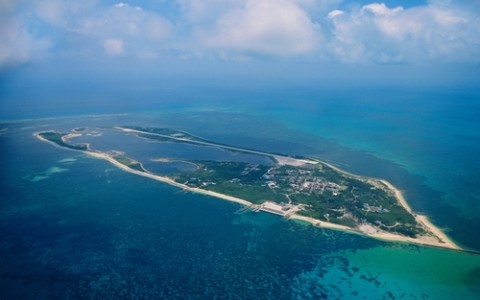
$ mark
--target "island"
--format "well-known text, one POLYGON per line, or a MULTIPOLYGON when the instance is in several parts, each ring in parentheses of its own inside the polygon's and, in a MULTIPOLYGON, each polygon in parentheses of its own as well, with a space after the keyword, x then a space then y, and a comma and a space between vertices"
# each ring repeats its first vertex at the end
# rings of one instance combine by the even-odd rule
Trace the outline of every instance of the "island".
MULTIPOLYGON (((462 249, 447 237, 445 233, 432 224, 426 216, 414 213, 399 190, 385 180, 354 175, 325 162, 313 158, 266 152, 259 150, 214 142, 194 135, 189 132, 167 128, 132 126, 116 126, 107 129, 116 133, 138 138, 138 142, 179 144, 211 149, 219 149, 233 153, 252 155, 263 158, 263 163, 237 160, 215 160, 181 159, 181 163, 188 164, 190 168, 180 168, 165 174, 160 174, 147 169, 142 162, 130 157, 121 149, 115 149, 104 151, 93 149, 89 143, 74 142, 76 139, 90 135, 100 139, 102 135, 90 128, 75 128, 68 132, 60 132, 53 130, 34 133, 38 139, 68 150, 79 151, 88 155, 106 160, 125 171, 166 183, 184 190, 207 195, 238 203, 255 212, 261 211, 278 215, 286 218, 308 222, 316 226, 351 232, 389 241, 397 241, 458 250, 462 249)), ((167 157, 150 158, 151 162, 168 163, 175 161, 167 157)))

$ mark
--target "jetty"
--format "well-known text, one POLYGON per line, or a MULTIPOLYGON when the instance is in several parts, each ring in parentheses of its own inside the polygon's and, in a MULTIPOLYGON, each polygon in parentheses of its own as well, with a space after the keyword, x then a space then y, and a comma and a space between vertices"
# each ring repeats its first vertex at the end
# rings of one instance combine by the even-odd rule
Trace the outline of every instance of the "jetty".
POLYGON ((253 210, 255 212, 261 211, 285 217, 287 217, 303 209, 302 205, 298 205, 281 203, 280 204, 275 202, 269 201, 267 201, 255 207, 253 210))

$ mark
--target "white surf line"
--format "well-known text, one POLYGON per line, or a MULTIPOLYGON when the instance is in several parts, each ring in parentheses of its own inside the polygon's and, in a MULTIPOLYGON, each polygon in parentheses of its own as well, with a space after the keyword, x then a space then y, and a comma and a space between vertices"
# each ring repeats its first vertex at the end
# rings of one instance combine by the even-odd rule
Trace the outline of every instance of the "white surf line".
MULTIPOLYGON (((387 181, 381 179, 369 178, 368 179, 374 179, 380 181, 396 193, 397 198, 402 206, 406 203, 406 209, 423 225, 430 229, 436 238, 441 238, 437 241, 422 240, 423 236, 416 238, 412 238, 383 231, 370 234, 362 232, 357 229, 338 224, 326 222, 316 219, 299 215, 294 213, 289 218, 305 221, 320 227, 340 230, 359 234, 370 237, 388 241, 392 241, 405 242, 419 245, 435 247, 460 251, 466 251, 450 240, 440 229, 438 229, 435 225, 431 224, 426 216, 414 214, 402 196, 400 200, 397 193, 402 193, 387 181)), ((66 148, 48 140, 42 137, 38 132, 33 135, 43 141, 48 142, 58 147, 74 151, 78 151, 94 157, 106 160, 125 171, 162 182, 185 190, 218 198, 244 205, 249 209, 255 205, 247 200, 224 194, 199 188, 195 188, 179 183, 168 177, 152 174, 145 170, 139 171, 122 164, 106 153, 89 150, 83 150, 66 148)), ((342 173, 359 178, 363 177, 352 174, 331 165, 325 164, 342 173)), ((260 151, 250 150, 254 152, 258 154, 275 157, 275 155, 260 151)), ((124 129, 120 127, 115 127, 123 131, 129 131, 145 133, 137 130, 124 129)), ((210 146, 219 147, 218 144, 200 142, 200 144, 205 144, 210 146)), ((280 156, 278 157, 303 161, 303 160, 291 158, 287 156, 280 156)), ((171 138, 173 137, 159 134, 153 134, 164 137, 171 138)), ((191 142, 193 142, 188 139, 172 138, 191 142)), ((313 163, 317 163, 320 161, 307 161, 313 163)), ((237 148, 241 151, 243 150, 250 151, 246 149, 237 148)), ((226 147, 235 149, 235 147, 226 146, 226 147)))

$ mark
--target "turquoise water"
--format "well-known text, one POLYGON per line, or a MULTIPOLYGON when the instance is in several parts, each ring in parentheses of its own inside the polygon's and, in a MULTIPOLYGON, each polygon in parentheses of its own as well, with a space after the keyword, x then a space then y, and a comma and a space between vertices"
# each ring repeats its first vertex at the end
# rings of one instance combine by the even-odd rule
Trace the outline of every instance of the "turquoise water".
POLYGON ((321 145, 326 141, 319 139, 310 143, 319 148, 328 148, 322 153, 315 149, 309 153, 328 159, 342 168, 364 175, 386 178, 403 190, 416 211, 429 215, 437 225, 447 230, 460 244, 480 250, 480 239, 476 238, 480 229, 480 185, 477 179, 477 174, 480 167, 478 156, 480 149, 480 97, 474 93, 465 95, 461 92, 444 91, 425 93, 410 92, 397 95, 392 93, 356 96, 351 95, 329 99, 301 101, 295 105, 288 104, 256 112, 260 116, 279 121, 282 126, 328 140, 345 148, 355 150, 351 153, 333 153, 332 147, 321 145), (359 152, 363 152, 363 157, 359 159, 359 152))
MULTIPOLYGON (((181 192, 175 188, 121 171, 107 162, 90 158, 76 152, 61 149, 34 139, 32 133, 38 130, 57 128, 69 129, 94 123, 98 126, 126 124, 165 126, 188 130, 206 138, 231 144, 281 152, 316 155, 358 172, 385 175, 409 191, 407 195, 419 195, 413 203, 434 215, 436 220, 443 220, 442 211, 424 203, 430 198, 447 203, 445 196, 426 179, 418 181, 420 172, 385 159, 390 153, 378 151, 380 158, 364 151, 356 151, 342 145, 343 141, 327 139, 319 132, 306 131, 290 114, 272 110, 271 115, 259 117, 244 112, 239 108, 234 111, 209 111, 181 110, 102 118, 92 117, 45 120, 3 124, 4 134, 0 135, 1 154, 0 251, 0 287, 3 299, 33 298, 38 299, 73 298, 117 299, 121 298, 226 299, 476 299, 480 293, 480 255, 383 242, 347 233, 321 229, 262 213, 242 212, 238 205, 205 196, 181 192)), ((460 226, 471 224, 469 219, 459 218, 460 226)), ((451 236, 459 240, 464 236, 452 230, 451 236)), ((470 235, 471 245, 475 247, 475 235, 470 235)), ((305 125, 313 121, 302 116, 305 125)))

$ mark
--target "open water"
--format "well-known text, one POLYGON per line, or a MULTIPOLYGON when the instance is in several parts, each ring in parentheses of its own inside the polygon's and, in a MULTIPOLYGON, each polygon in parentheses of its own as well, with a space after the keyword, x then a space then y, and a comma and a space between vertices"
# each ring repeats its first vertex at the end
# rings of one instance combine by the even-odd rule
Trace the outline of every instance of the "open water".
POLYGON ((234 105, 228 108, 182 107, 153 112, 114 116, 91 116, 11 122, 2 123, 0 139, 0 190, 0 299, 163 299, 477 299, 480 294, 480 255, 379 241, 352 234, 318 228, 263 213, 242 212, 238 205, 206 196, 180 192, 176 188, 122 171, 105 161, 91 158, 38 141, 31 134, 37 130, 68 129, 80 126, 127 125, 163 126, 185 130, 210 140, 268 151, 314 156, 358 174, 385 178, 402 189, 415 210, 427 214, 456 241, 468 248, 480 250, 479 185, 474 175, 479 171, 480 133, 478 99, 463 99, 460 106, 450 95, 424 102, 406 97, 391 98, 386 106, 375 98, 353 103, 350 98, 271 106, 265 102, 256 106, 234 105))

